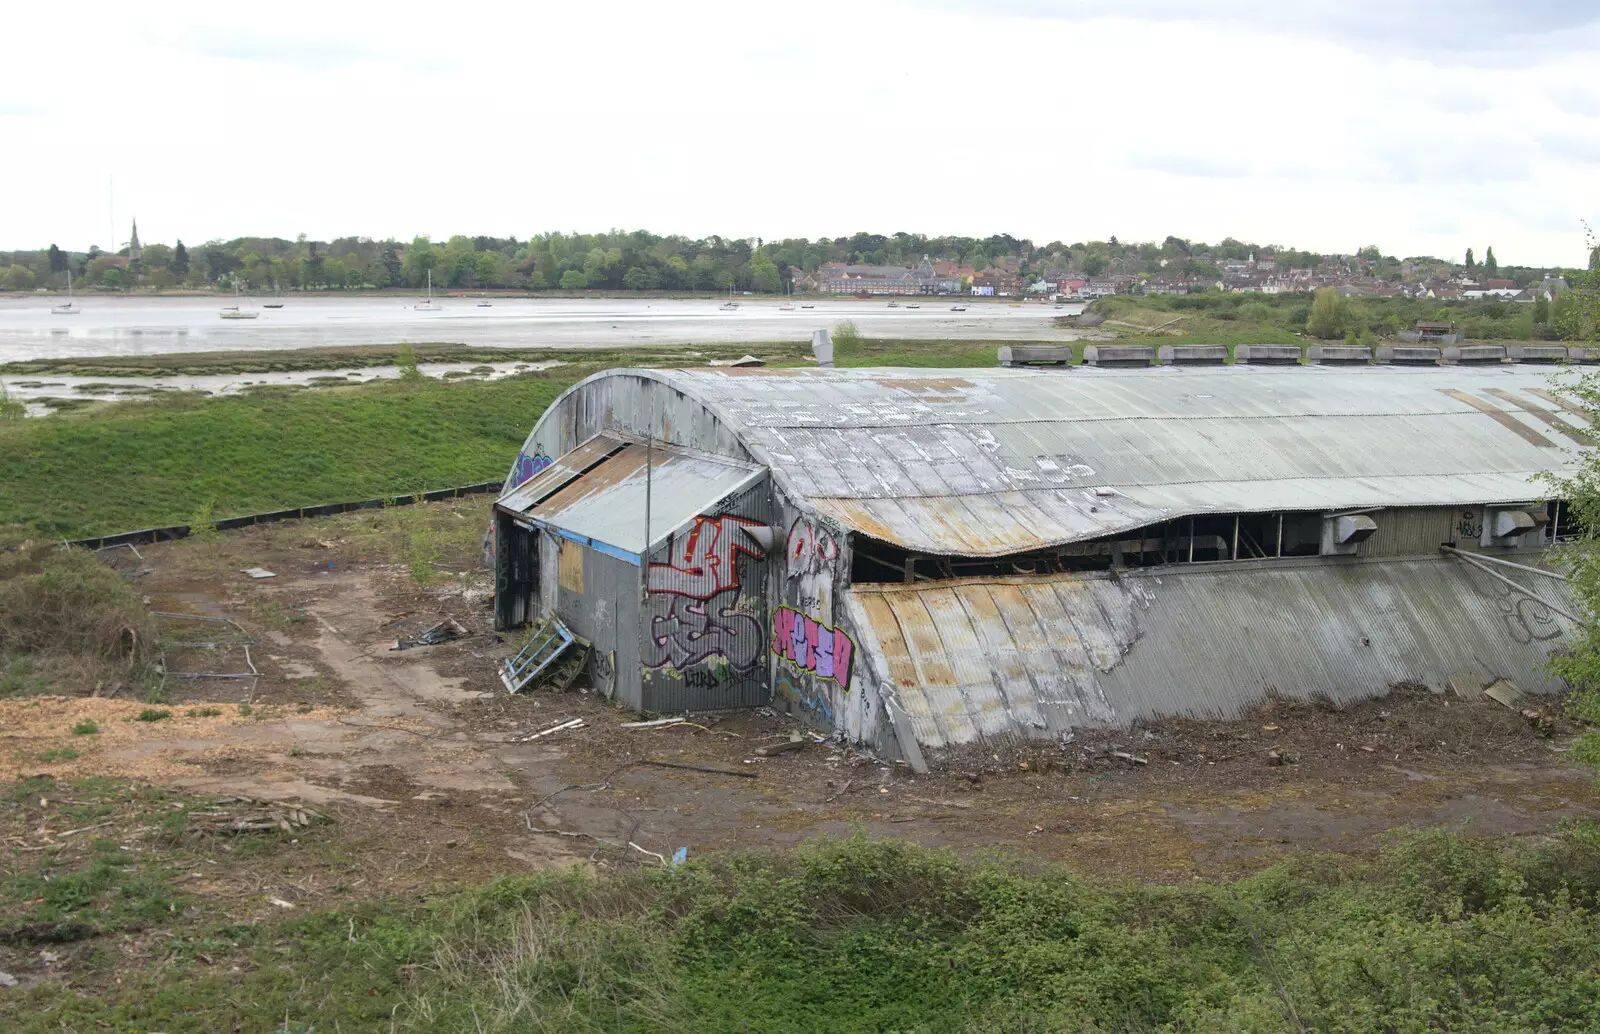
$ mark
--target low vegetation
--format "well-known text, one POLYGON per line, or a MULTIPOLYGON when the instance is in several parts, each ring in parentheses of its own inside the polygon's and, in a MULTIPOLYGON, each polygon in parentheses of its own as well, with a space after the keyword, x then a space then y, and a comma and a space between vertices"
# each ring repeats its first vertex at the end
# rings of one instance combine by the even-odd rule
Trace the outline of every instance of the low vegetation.
MULTIPOLYGON (((1376 859, 1302 857, 1231 884, 1158 885, 1090 880, 1060 870, 1022 871, 1001 860, 975 862, 894 842, 830 841, 787 852, 709 856, 678 867, 592 877, 568 873, 509 878, 481 887, 240 922, 227 904, 179 889, 184 871, 231 847, 193 829, 194 802, 159 791, 28 781, 10 792, 12 810, 37 823, 40 797, 70 793, 80 811, 55 822, 142 822, 137 851, 110 838, 17 859, 0 885, 1 942, 86 944, 72 987, 58 977, 0 996, 4 1029, 33 1034, 64 1029, 562 1032, 1059 1032, 1527 1031, 1592 1029, 1600 1020, 1600 831, 1578 824, 1541 843, 1495 842, 1442 833, 1404 834, 1376 859), (123 936, 162 950, 127 958, 113 946, 123 936)), ((319 851, 316 832, 266 836, 250 854, 319 851)))
POLYGON ((1109 327, 1137 339, 1145 336, 1137 327, 1155 328, 1182 316, 1161 334, 1150 336, 1150 343, 1175 343, 1173 335, 1207 343, 1246 344, 1292 343, 1297 336, 1340 342, 1348 336, 1390 337, 1422 320, 1452 322, 1468 339, 1490 341, 1554 340, 1563 336, 1559 323, 1564 314, 1543 307, 1544 320, 1536 320, 1538 306, 1494 299, 1467 301, 1373 297, 1341 298, 1329 289, 1318 298, 1302 294, 1275 295, 1207 293, 1191 295, 1116 296, 1093 301, 1090 310, 1107 318, 1109 327))
POLYGON ((0 697, 43 692, 51 683, 76 682, 88 687, 118 677, 133 679, 145 673, 155 653, 155 630, 150 613, 131 584, 89 553, 25 541, 0 550, 0 657, 5 659, 6 674, 0 678, 0 697))

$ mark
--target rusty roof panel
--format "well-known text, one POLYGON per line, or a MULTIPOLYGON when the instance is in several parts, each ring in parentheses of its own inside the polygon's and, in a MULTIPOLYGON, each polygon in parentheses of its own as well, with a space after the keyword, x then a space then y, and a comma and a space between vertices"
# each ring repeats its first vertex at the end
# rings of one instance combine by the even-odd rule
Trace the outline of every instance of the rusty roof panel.
POLYGON ((843 597, 862 639, 863 653, 893 698, 892 716, 909 723, 919 743, 934 748, 1023 737, 1052 737, 1076 726, 1128 723, 1160 714, 1232 718, 1271 694, 1344 703, 1380 694, 1397 682, 1413 682, 1440 688, 1454 675, 1483 686, 1503 676, 1534 692, 1561 688, 1542 670, 1548 655, 1571 635, 1566 622, 1544 603, 1570 609, 1565 583, 1533 575, 1517 579, 1539 598, 1524 597, 1460 561, 1442 558, 1371 560, 1314 558, 1185 566, 1125 573, 1118 580, 1100 574, 971 579, 902 585, 853 585, 843 597))
MULTIPOLYGON (((671 445, 627 443, 579 476, 569 477, 562 485, 523 513, 538 522, 636 554, 645 552, 646 489, 646 456, 650 455, 649 518, 651 544, 666 540, 671 533, 733 492, 760 478, 764 471, 753 465, 699 455, 671 445)), ((579 468, 578 454, 589 448, 588 443, 551 465, 579 468)))
MULTIPOLYGON (((1146 370, 780 370, 613 371, 602 376, 664 382, 704 409, 793 495, 869 535, 931 553, 991 555, 1106 535, 1158 520, 1198 513, 1508 502, 1539 497, 1538 471, 1574 468, 1573 434, 1540 403, 1556 398, 1549 373, 1525 368, 1273 368, 1244 366, 1146 370)), ((714 427, 696 433, 720 439, 714 427)))

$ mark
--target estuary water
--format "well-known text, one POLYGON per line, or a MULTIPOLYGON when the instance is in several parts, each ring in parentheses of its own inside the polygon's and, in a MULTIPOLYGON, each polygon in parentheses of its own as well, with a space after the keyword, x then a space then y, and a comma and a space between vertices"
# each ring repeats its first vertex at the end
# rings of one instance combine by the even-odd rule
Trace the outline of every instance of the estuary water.
POLYGON ((738 308, 727 312, 719 299, 545 299, 463 296, 435 297, 436 312, 414 309, 420 298, 392 296, 340 297, 288 296, 277 310, 261 306, 278 300, 227 297, 121 297, 90 295, 78 298, 78 315, 54 315, 50 307, 64 299, 49 295, 0 298, 0 363, 27 359, 206 351, 282 349, 347 345, 443 342, 495 347, 588 347, 807 340, 813 330, 853 321, 864 336, 884 338, 1031 341, 1066 341, 1082 333, 1056 326, 1054 318, 1078 313, 1081 304, 1056 308, 1048 303, 950 298, 901 298, 893 308, 885 298, 786 303, 770 297, 741 299, 738 308), (259 311, 256 319, 221 319, 224 305, 259 311), (967 305, 966 312, 951 311, 952 305, 967 305))

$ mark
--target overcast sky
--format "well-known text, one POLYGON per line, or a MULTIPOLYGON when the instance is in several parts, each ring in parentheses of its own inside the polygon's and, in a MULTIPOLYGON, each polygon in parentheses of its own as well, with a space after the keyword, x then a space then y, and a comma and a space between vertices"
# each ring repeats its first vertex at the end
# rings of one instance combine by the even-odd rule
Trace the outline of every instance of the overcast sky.
POLYGON ((0 41, 0 247, 120 245, 135 214, 147 242, 269 235, 408 237, 636 228, 698 236, 835 236, 854 232, 1009 233, 1040 241, 1238 238, 1332 252, 1377 243, 1387 254, 1456 256, 1493 245, 1501 263, 1578 264, 1584 256, 1582 220, 1600 221, 1600 0, 1293 0, 1145 0, 1137 6, 1060 0, 943 0, 793 4, 612 2, 321 3, 12 4, 0 41))

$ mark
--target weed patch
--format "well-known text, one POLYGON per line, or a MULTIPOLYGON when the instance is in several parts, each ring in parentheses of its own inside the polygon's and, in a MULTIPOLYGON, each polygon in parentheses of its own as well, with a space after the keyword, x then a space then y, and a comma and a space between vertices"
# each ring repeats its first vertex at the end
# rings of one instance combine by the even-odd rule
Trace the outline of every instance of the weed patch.
POLYGON ((133 720, 143 722, 154 722, 166 720, 172 718, 172 712, 168 710, 151 708, 145 708, 133 720))

